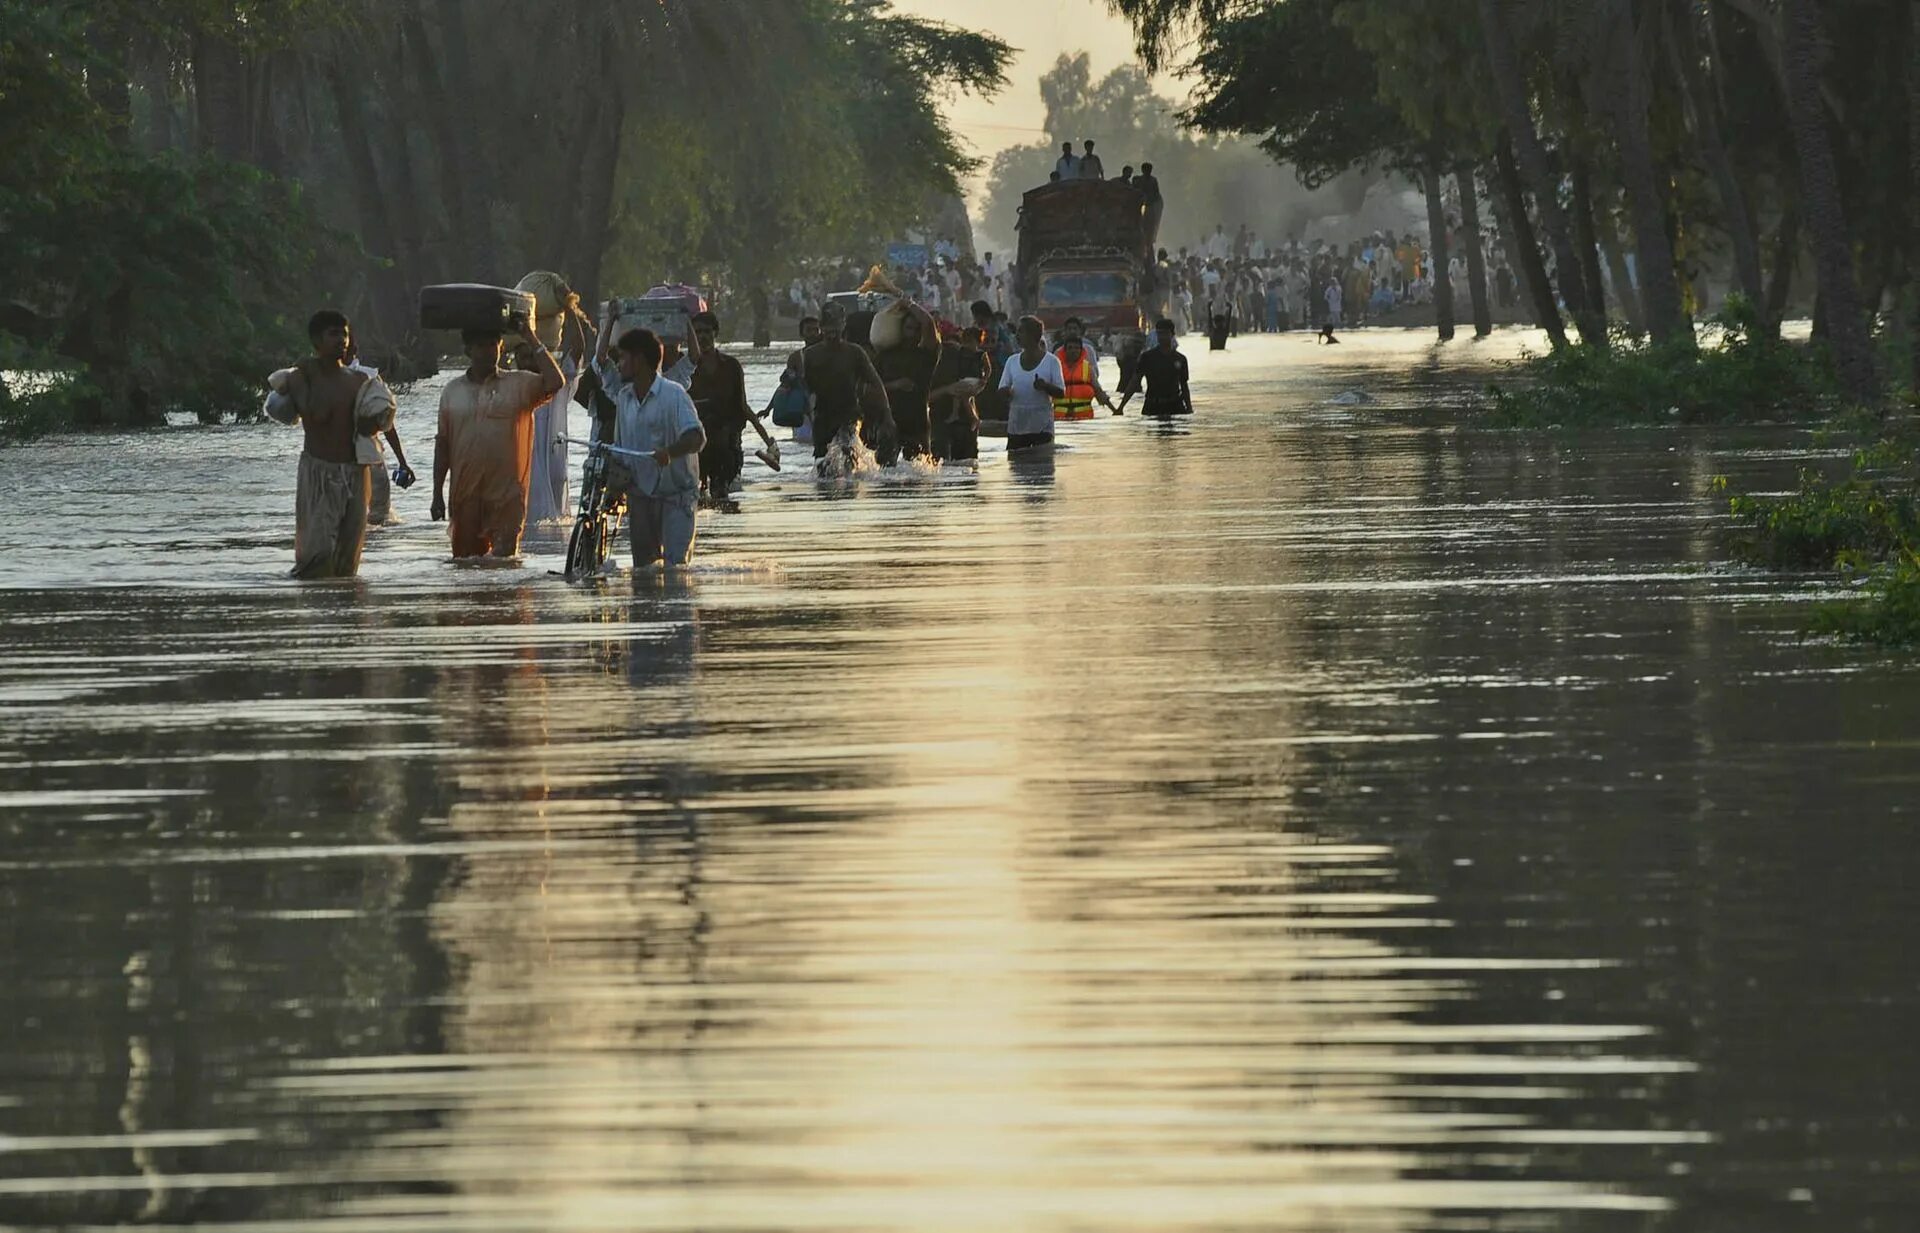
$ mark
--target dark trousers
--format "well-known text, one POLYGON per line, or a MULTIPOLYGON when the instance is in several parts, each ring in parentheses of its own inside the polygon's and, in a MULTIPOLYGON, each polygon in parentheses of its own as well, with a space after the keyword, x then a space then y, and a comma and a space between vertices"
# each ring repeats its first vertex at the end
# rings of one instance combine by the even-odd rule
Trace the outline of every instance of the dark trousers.
POLYGON ((717 438, 711 434, 708 445, 700 451, 699 460, 701 483, 715 499, 726 497, 732 483, 742 472, 744 461, 737 428, 731 434, 721 431, 717 438))
POLYGON ((949 420, 935 427, 933 441, 933 452, 935 457, 943 461, 968 461, 978 459, 978 427, 970 418, 965 420, 949 420))

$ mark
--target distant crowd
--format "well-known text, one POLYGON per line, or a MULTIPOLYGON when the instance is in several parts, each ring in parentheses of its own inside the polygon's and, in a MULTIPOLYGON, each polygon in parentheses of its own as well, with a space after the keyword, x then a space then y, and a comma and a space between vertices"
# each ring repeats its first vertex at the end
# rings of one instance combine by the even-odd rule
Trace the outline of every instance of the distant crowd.
MULTIPOLYGON (((1221 224, 1211 234, 1171 252, 1160 248, 1155 273, 1156 312, 1173 320, 1180 333, 1204 332, 1214 314, 1228 314, 1234 332, 1273 332, 1361 325, 1406 306, 1432 302, 1435 270, 1426 233, 1375 232, 1340 245, 1323 240, 1286 242, 1272 247, 1243 225, 1231 236, 1221 224)), ((1488 251, 1489 291, 1503 308, 1515 304, 1515 282, 1505 262, 1488 251)), ((1465 252, 1456 244, 1448 264, 1451 283, 1464 294, 1467 277, 1465 252)))

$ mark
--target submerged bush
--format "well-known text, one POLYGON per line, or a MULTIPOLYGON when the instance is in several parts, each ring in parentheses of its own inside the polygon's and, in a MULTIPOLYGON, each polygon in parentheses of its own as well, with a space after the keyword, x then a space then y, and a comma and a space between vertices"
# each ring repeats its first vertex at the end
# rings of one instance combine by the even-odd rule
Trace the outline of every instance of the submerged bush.
POLYGON ((1839 412, 1843 401, 1823 350, 1783 343, 1756 332, 1754 314, 1737 296, 1707 326, 1697 347, 1674 343, 1654 345, 1616 331, 1607 349, 1575 345, 1544 355, 1530 356, 1516 365, 1517 382, 1490 388, 1482 409, 1493 426, 1529 427, 1625 424, 1722 423, 1825 417, 1839 412))
POLYGON ((1854 454, 1849 475, 1833 482, 1803 470, 1797 492, 1787 497, 1732 496, 1729 509, 1737 524, 1733 546, 1736 557, 1764 566, 1834 569, 1852 586, 1852 595, 1816 609, 1812 632, 1895 645, 1920 644, 1920 437, 1896 428, 1891 434, 1854 454))

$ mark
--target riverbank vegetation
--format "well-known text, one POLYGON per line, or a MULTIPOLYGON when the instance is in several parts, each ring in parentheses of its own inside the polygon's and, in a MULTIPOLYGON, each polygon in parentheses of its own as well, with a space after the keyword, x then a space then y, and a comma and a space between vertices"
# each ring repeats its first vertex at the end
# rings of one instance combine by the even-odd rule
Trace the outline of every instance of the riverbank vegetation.
MULTIPOLYGON (((1133 25, 1148 63, 1184 68, 1197 82, 1184 122, 1210 133, 1249 135, 1310 184, 1355 167, 1391 166, 1426 187, 1441 340, 1454 336, 1450 245, 1478 253, 1477 202, 1490 202, 1503 249, 1556 353, 1582 349, 1586 358, 1554 357, 1515 377, 1559 387, 1547 396, 1582 420, 1646 418, 1653 385, 1712 386, 1761 362, 1788 312, 1811 310, 1814 340, 1847 403, 1875 407, 1920 369, 1920 329, 1904 329, 1904 352, 1889 369, 1876 352, 1875 335, 1906 326, 1920 311, 1920 140, 1920 7, 1893 0, 1424 0, 1108 0, 1133 25), (1717 286, 1744 298, 1752 347, 1699 346, 1701 305, 1717 286), (1620 349, 1635 362, 1621 366, 1600 358, 1620 349)), ((1484 277, 1468 271, 1475 320, 1484 324, 1484 277)))
MULTIPOLYGON (((1449 239, 1475 254, 1482 244, 1469 202, 1490 201, 1501 248, 1552 348, 1509 371, 1480 405, 1485 422, 1515 426, 1813 421, 1856 415, 1875 425, 1849 476, 1832 481, 1811 470, 1790 498, 1732 497, 1738 552, 1756 564, 1834 570, 1856 597, 1821 610, 1821 630, 1887 641, 1920 641, 1920 575, 1913 516, 1920 473, 1911 434, 1884 427, 1920 387, 1920 63, 1920 5, 1894 0, 1108 0, 1134 27, 1142 56, 1157 67, 1179 55, 1197 86, 1183 122, 1208 132, 1249 135, 1308 182, 1358 167, 1391 166, 1427 188, 1441 342, 1454 337, 1449 239), (1781 321, 1810 312, 1811 340, 1783 341, 1781 321), (1702 309, 1718 286, 1718 314, 1702 309)), ((1476 333, 1486 333, 1484 277, 1469 274, 1476 333)))
POLYGON ((801 261, 868 249, 950 201, 971 161, 937 110, 946 92, 997 90, 1010 50, 999 39, 893 13, 882 0, 662 0, 644 5, 592 0, 542 10, 502 0, 235 0, 0 0, 0 129, 9 135, 0 176, 0 374, 0 433, 161 424, 170 411, 213 418, 255 405, 264 373, 305 350, 305 316, 323 303, 349 312, 368 358, 402 375, 432 366, 435 346, 415 328, 415 289, 443 280, 510 283, 533 267, 562 270, 585 300, 671 278, 738 289, 737 314, 750 319, 801 261))

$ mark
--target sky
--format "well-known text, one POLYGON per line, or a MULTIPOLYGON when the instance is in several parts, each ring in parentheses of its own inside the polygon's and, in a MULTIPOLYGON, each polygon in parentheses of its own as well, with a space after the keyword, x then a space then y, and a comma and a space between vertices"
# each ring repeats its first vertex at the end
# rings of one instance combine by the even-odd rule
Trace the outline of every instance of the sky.
MULTIPOLYGON (((1016 51, 1008 72, 1009 85, 990 100, 960 96, 948 105, 948 119, 968 140, 973 152, 990 165, 993 153, 1010 145, 1030 143, 1044 136, 1037 82, 1060 54, 1088 51, 1094 80, 1134 58, 1132 33, 1127 23, 1111 14, 1104 0, 970 0, 957 6, 952 0, 893 0, 897 11, 987 31, 1007 41, 1016 51)), ((1155 80, 1162 95, 1184 98, 1185 90, 1179 80, 1163 76, 1155 80)), ((967 183, 969 204, 977 214, 985 167, 967 183)))

